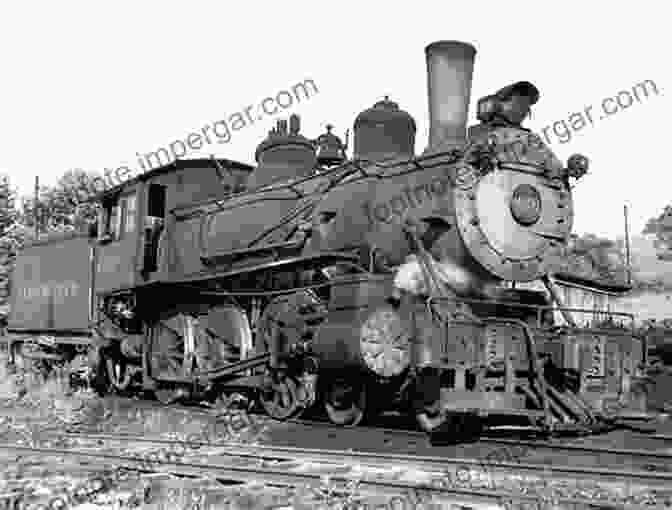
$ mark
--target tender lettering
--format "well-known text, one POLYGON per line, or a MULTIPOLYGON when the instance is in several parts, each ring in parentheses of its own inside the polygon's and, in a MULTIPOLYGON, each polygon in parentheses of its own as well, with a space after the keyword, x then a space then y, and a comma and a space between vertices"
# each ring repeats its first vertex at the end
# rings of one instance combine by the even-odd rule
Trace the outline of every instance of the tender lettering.
POLYGON ((51 281, 39 285, 21 288, 20 294, 24 300, 45 299, 51 297, 59 299, 74 297, 79 294, 79 283, 72 281, 57 282, 51 281))

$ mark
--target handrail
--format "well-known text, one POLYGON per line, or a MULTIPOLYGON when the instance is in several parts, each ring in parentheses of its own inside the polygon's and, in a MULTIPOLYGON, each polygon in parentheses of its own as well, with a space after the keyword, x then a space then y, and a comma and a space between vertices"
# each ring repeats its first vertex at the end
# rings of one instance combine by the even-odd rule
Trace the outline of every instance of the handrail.
POLYGON ((512 301, 481 299, 472 298, 440 297, 435 296, 427 299, 436 300, 447 300, 459 302, 479 304, 497 304, 514 307, 544 310, 559 311, 561 308, 568 311, 573 311, 587 313, 601 313, 609 315, 621 316, 635 320, 634 319, 634 314, 623 312, 610 312, 587 308, 563 307, 557 307, 553 305, 539 305, 520 303, 512 301))
MULTIPOLYGON (((623 312, 618 312, 604 311, 596 309, 569 307, 560 307, 552 305, 539 305, 520 303, 512 301, 494 300, 467 298, 462 298, 443 296, 431 296, 427 298, 427 302, 440 300, 457 303, 495 305, 507 306, 512 308, 536 310, 537 320, 537 324, 541 327, 541 319, 543 312, 547 311, 558 312, 564 311, 582 313, 586 313, 603 316, 607 318, 623 317, 631 322, 629 329, 635 330, 634 320, 635 321, 634 314, 623 312)), ((566 326, 570 329, 576 328, 582 330, 587 329, 577 325, 578 326, 566 326)))

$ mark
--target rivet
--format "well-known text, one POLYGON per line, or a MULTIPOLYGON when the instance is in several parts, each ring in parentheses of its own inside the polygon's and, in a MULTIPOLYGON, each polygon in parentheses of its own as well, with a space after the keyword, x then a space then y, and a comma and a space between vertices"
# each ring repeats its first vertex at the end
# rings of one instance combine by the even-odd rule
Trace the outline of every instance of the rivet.
POLYGON ((481 221, 477 218, 475 217, 471 219, 470 223, 475 226, 479 224, 480 222, 481 221))

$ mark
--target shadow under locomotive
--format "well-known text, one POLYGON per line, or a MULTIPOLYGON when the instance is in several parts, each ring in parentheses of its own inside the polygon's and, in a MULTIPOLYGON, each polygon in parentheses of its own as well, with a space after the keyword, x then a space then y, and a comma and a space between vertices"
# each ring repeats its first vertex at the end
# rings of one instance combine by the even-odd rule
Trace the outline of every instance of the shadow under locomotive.
POLYGON ((554 288, 548 269, 570 237, 573 215, 570 179, 578 179, 588 170, 586 157, 573 155, 565 167, 544 144, 521 125, 540 94, 530 82, 518 82, 478 101, 478 124, 466 130, 475 50, 470 44, 444 40, 426 47, 431 139, 423 155, 415 156, 415 120, 386 97, 355 120, 354 157, 346 160, 344 144, 329 130, 314 141, 301 136, 298 116, 279 122, 256 150, 257 167, 222 159, 182 160, 140 176, 102 194, 99 226, 90 244, 77 239, 77 252, 52 264, 37 244, 18 260, 15 280, 26 285, 16 294, 10 326, 15 346, 30 344, 35 335, 71 332, 72 342, 90 346, 93 386, 100 394, 150 392, 166 404, 185 398, 216 398, 229 392, 245 392, 274 418, 285 419, 319 406, 335 424, 352 425, 390 409, 411 415, 424 431, 478 432, 486 421, 530 424, 549 431, 570 427, 590 430, 603 423, 602 410, 584 397, 576 368, 549 362, 549 352, 585 337, 618 338, 626 347, 635 342, 632 332, 621 328, 591 330, 578 327, 554 288), (70 300, 51 291, 31 292, 29 283, 68 279, 81 281, 70 300), (546 293, 507 288, 506 284, 540 280, 546 285, 546 293), (508 147, 524 138, 526 146, 512 158, 508 147), (558 329, 554 321, 559 312, 565 327, 558 329), (46 269, 34 272, 41 259, 46 269))

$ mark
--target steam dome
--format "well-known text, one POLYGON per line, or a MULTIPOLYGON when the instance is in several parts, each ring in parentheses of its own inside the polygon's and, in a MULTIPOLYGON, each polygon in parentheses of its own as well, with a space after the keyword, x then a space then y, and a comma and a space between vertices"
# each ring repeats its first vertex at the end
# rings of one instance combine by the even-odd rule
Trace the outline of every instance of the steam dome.
POLYGON ((360 113, 357 117, 354 124, 354 158, 379 161, 396 158, 413 158, 414 152, 416 125, 414 119, 406 112, 400 109, 398 104, 390 100, 386 95, 384 100, 378 102, 372 107, 360 113))

